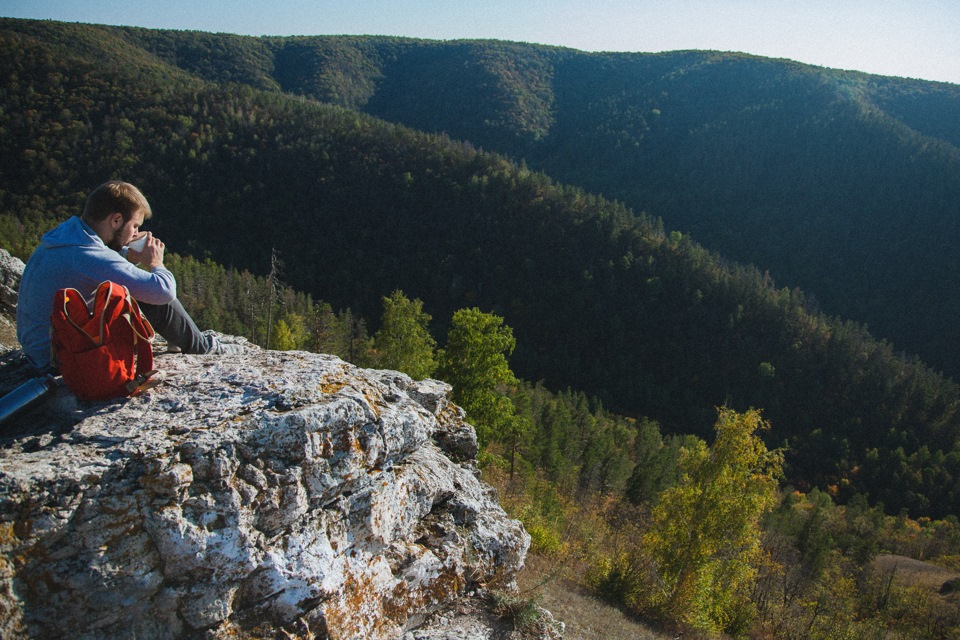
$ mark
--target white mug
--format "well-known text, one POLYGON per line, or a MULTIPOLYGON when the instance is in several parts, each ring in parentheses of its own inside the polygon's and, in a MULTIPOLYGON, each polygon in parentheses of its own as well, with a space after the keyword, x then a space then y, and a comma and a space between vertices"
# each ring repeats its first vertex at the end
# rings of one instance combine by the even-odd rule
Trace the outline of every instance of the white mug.
POLYGON ((144 233, 141 237, 129 243, 128 248, 138 252, 142 252, 145 246, 149 234, 144 233))

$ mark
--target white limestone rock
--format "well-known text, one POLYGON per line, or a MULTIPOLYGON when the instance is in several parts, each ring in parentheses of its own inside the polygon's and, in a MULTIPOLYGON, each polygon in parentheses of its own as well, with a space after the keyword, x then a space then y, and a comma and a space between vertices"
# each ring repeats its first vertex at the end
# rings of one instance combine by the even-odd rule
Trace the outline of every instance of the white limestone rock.
POLYGON ((509 519, 476 475, 476 439, 459 408, 449 402, 449 386, 435 381, 414 382, 400 373, 358 369, 331 356, 294 352, 277 352, 248 347, 243 354, 227 356, 159 355, 156 365, 168 371, 169 381, 141 397, 104 403, 80 403, 63 391, 4 440, 0 461, 0 638, 119 638, 232 637, 259 628, 332 638, 396 638, 414 629, 433 612, 481 585, 510 586, 522 565, 530 539, 519 522, 509 519))
POLYGON ((5 249, 0 248, 0 309, 7 311, 12 311, 17 307, 19 285, 25 265, 20 259, 13 256, 5 249))

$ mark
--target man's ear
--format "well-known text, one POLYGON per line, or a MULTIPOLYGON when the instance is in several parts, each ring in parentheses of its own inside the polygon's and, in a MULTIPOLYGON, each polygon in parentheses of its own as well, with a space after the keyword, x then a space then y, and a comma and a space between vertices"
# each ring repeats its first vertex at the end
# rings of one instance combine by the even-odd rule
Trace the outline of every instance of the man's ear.
POLYGON ((112 229, 118 229, 124 226, 125 221, 122 213, 117 212, 110 215, 109 221, 112 229))

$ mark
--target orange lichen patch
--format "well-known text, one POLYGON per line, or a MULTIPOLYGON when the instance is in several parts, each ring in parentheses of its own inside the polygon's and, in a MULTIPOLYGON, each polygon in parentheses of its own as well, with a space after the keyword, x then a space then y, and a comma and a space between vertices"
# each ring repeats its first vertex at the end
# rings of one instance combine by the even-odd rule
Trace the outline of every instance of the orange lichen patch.
POLYGON ((319 385, 319 390, 326 395, 333 395, 345 388, 352 390, 363 396, 367 406, 377 420, 380 418, 380 408, 384 403, 384 399, 380 390, 373 386, 366 384, 362 384, 361 380, 356 380, 351 383, 343 381, 342 377, 334 377, 328 376, 323 379, 319 385))
POLYGON ((340 452, 344 453, 351 452, 358 454, 363 453, 360 445, 352 430, 345 429, 335 435, 331 440, 331 448, 333 452, 340 452))
MULTIPOLYGON (((12 523, 0 523, 0 547, 6 551, 14 548, 18 544, 19 540, 14 531, 12 523)), ((6 553, 0 555, 0 577, 9 578, 14 575, 14 564, 6 553)))
POLYGON ((334 449, 332 441, 327 433, 323 433, 321 437, 322 437, 321 446, 321 457, 326 458, 331 458, 334 453, 334 449))
POLYGON ((324 607, 324 615, 329 636, 333 640, 352 638, 363 638, 384 637, 382 631, 385 624, 394 627, 391 620, 386 620, 383 612, 379 605, 378 590, 370 578, 365 576, 357 576, 350 574, 342 588, 342 597, 324 607))
POLYGON ((323 393, 327 395, 332 395, 336 393, 348 385, 343 382, 332 382, 322 381, 319 386, 319 390, 323 393))
POLYGON ((461 410, 456 405, 450 404, 437 414, 437 421, 443 428, 459 427, 463 420, 462 419, 461 410))
POLYGON ((379 391, 369 387, 365 387, 360 390, 366 400, 368 405, 374 414, 375 417, 379 419, 380 415, 380 406, 383 402, 383 398, 379 391))
POLYGON ((410 609, 418 609, 420 603, 414 603, 409 587, 405 582, 401 580, 396 584, 388 597, 384 599, 383 604, 384 614, 392 619, 404 622, 410 617, 409 614, 410 609))
MULTIPOLYGON (((157 469, 152 472, 146 473, 139 478, 139 484, 147 491, 151 498, 170 504, 174 503, 188 488, 193 482, 193 470, 189 465, 181 463, 174 464, 157 469)), ((125 504, 121 501, 122 507, 136 506, 125 504)), ((127 511, 124 507, 121 511, 127 511)))
POLYGON ((101 548, 104 549, 115 544, 119 544, 133 536, 140 534, 143 530, 143 522, 137 514, 131 513, 127 517, 110 522, 104 524, 101 530, 102 539, 101 548))
POLYGON ((20 541, 14 530, 14 526, 12 522, 0 522, 0 546, 11 546, 20 541))
POLYGON ((445 572, 437 575, 436 579, 426 585, 422 585, 415 589, 410 589, 406 582, 400 581, 393 589, 389 598, 384 600, 383 607, 385 615, 401 624, 411 617, 412 612, 421 613, 453 598, 464 588, 466 581, 461 574, 451 567, 445 572))
MULTIPOLYGON (((5 631, 25 637, 26 630, 22 622, 19 600, 12 591, 12 582, 16 572, 15 565, 23 563, 23 558, 12 558, 5 554, 0 554, 0 636, 5 631)), ((0 546, 6 550, 15 547, 20 541, 14 530, 13 523, 5 522, 0 524, 0 546)))
POLYGON ((350 575, 342 589, 343 597, 325 606, 324 611, 328 633, 332 640, 351 638, 380 638, 393 637, 413 615, 419 615, 454 597, 464 588, 466 581, 462 575, 451 567, 428 584, 412 588, 401 578, 387 594, 380 591, 369 577, 350 575))

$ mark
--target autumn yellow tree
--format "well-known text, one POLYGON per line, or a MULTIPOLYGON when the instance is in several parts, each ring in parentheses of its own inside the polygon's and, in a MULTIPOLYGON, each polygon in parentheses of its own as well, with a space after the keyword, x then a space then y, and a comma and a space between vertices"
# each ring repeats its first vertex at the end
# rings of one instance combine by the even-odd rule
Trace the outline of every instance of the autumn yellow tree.
POLYGON ((272 347, 277 350, 287 350, 304 349, 309 339, 309 335, 305 325, 304 318, 298 314, 290 313, 279 319, 273 324, 272 339, 272 347))
POLYGON ((782 460, 781 451, 769 451, 756 432, 769 426, 755 409, 742 414, 722 407, 715 426, 716 438, 711 448, 700 440, 683 449, 679 463, 681 474, 679 483, 663 492, 652 513, 652 526, 644 538, 644 547, 655 565, 656 585, 648 594, 644 609, 653 610, 668 618, 710 631, 735 631, 744 627, 752 617, 749 596, 762 555, 760 520, 764 513, 775 505, 782 460))

